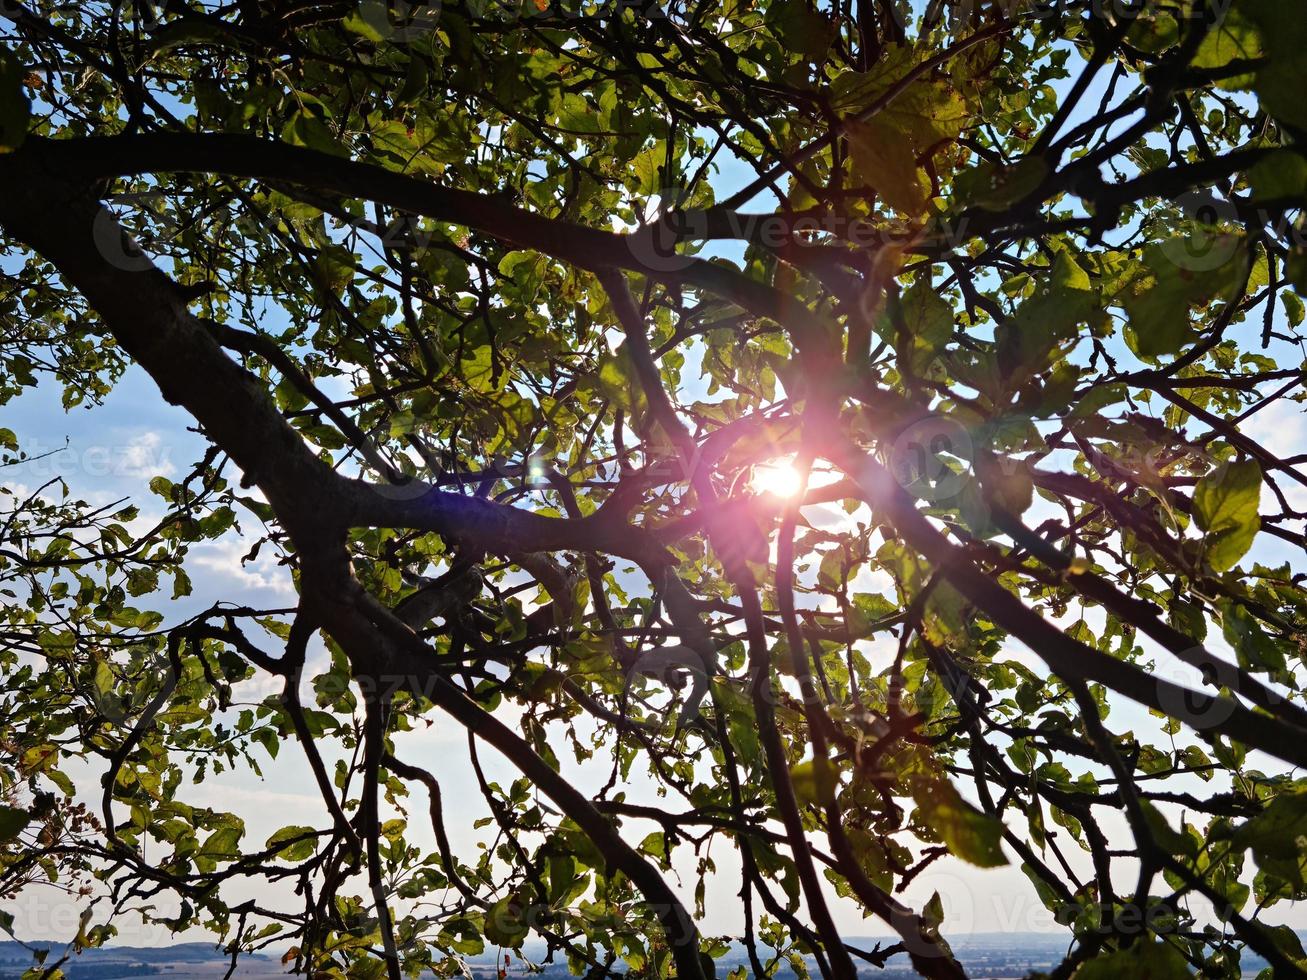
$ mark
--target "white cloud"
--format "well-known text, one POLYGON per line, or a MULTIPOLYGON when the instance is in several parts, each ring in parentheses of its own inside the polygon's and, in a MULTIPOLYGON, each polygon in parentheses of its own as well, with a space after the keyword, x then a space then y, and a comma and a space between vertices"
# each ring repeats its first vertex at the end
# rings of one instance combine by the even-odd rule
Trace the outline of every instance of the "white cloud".
POLYGON ((170 476, 177 472, 176 468, 171 459, 171 449, 163 444, 161 434, 156 431, 144 431, 131 438, 128 443, 117 451, 118 461, 118 474, 125 476, 149 478, 157 475, 170 476))
MULTIPOLYGON (((1278 400, 1240 425, 1241 433, 1257 442, 1277 457, 1284 458, 1300 455, 1307 451, 1307 409, 1298 403, 1286 400, 1278 400)), ((1299 511, 1307 510, 1307 487, 1280 474, 1276 480, 1292 508, 1299 511)), ((1279 502, 1269 488, 1265 488, 1263 494, 1264 511, 1275 512, 1279 510, 1279 502)))
POLYGON ((270 591, 282 595, 294 595, 295 591, 289 570, 278 564, 267 548, 253 561, 243 561, 249 550, 249 542, 234 538, 225 538, 219 541, 194 546, 192 550, 193 564, 233 581, 245 588, 270 591))

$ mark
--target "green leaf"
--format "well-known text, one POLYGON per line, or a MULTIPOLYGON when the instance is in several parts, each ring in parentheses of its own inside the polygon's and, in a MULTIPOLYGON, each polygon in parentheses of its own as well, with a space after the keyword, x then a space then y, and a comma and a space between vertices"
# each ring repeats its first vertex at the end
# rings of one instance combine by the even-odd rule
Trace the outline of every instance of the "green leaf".
POLYGON ((1291 324, 1296 327, 1301 325, 1307 317, 1307 307, 1299 296, 1295 292, 1281 292, 1281 300, 1286 314, 1291 324))
POLYGON ((808 760, 790 767, 790 778, 796 797, 801 805, 821 805, 834 794, 837 788, 837 775, 829 762, 825 762, 819 767, 815 764, 815 760, 808 760))
POLYGON ((1002 850, 1001 842, 1004 829, 1001 821, 978 810, 961 797, 954 786, 946 779, 923 779, 914 780, 913 797, 927 826, 937 833, 953 854, 978 867, 996 867, 1005 865, 1009 862, 1002 850))
POLYGON ((915 151, 904 135, 878 119, 867 122, 847 121, 845 126, 855 180, 873 189, 886 204, 907 216, 917 216, 925 211, 930 189, 918 165, 915 151))
POLYGON ((293 863, 306 860, 314 854, 316 849, 316 838, 312 827, 291 825, 282 828, 272 834, 267 840, 265 846, 269 849, 276 849, 276 858, 293 863))
POLYGON ((15 839, 31 820, 30 814, 25 810, 5 805, 0 805, 0 843, 7 843, 15 839))
POLYGON ((484 931, 486 939, 495 945, 507 948, 519 948, 530 933, 530 927, 525 917, 522 902, 511 896, 497 902, 487 911, 484 931))
POLYGON ((373 22, 375 17, 370 18, 363 15, 363 11, 374 12, 369 8, 365 7, 360 10, 353 10, 342 19, 342 26, 349 31, 375 43, 381 43, 385 38, 373 22))
POLYGON ((1307 192, 1307 159, 1294 150, 1284 149, 1272 153, 1262 159, 1249 170, 1248 179, 1252 189, 1250 200, 1254 203, 1281 200, 1301 200, 1307 192))
POLYGON ((900 356, 909 362, 916 373, 922 372, 953 337, 954 325, 953 308, 934 289, 926 279, 919 279, 901 295, 898 308, 901 313, 902 336, 898 336, 884 316, 877 330, 894 342, 900 356))
POLYGON ((549 895, 551 903, 555 905, 566 901, 577 879, 577 865, 575 860, 572 856, 565 854, 551 855, 548 863, 549 877, 549 895))
POLYGON ((1252 818, 1236 831, 1233 840, 1235 847, 1251 848, 1254 860, 1262 871, 1288 884, 1293 890, 1296 898, 1307 895, 1307 850, 1303 847, 1307 838, 1307 792, 1287 792, 1275 797, 1260 814, 1252 818))
POLYGON ((429 81, 428 60, 416 52, 410 56, 404 84, 401 90, 395 95, 395 104, 406 105, 414 103, 427 92, 429 81))
POLYGON ((1132 24, 1127 36, 1130 43, 1135 48, 1155 54, 1173 46, 1180 37, 1179 25, 1173 15, 1165 11, 1149 8, 1139 10, 1138 14, 1132 17, 1132 24))
POLYGON ((655 194, 663 187, 662 170, 666 162, 666 154, 665 143, 660 142, 641 151, 631 162, 631 170, 637 179, 636 190, 644 194, 655 194))
POLYGON ((1027 298, 995 332, 998 360, 1004 390, 1017 392, 1035 375, 1050 367, 1056 358, 1052 356, 1059 346, 1075 337, 1080 326, 1097 313, 1101 305, 1098 292, 1071 286, 1070 282, 1088 281, 1088 277, 1068 258, 1053 267, 1050 286, 1027 298))
POLYGON ((646 835, 638 847, 640 852, 656 859, 665 868, 670 868, 667 835, 661 831, 653 831, 646 835))
POLYGON ((1018 517, 1031 507, 1033 500, 1034 485, 1028 467, 1020 461, 1005 458, 994 460, 978 460, 977 468, 983 489, 993 502, 1010 514, 1018 517))
POLYGON ((1225 602, 1220 604, 1223 636, 1236 652, 1240 664, 1247 669, 1262 671, 1283 671, 1286 666, 1285 655, 1276 641, 1268 635, 1259 623, 1239 602, 1225 602))
POLYGON ((0 46, 0 155, 17 149, 25 142, 31 114, 30 102, 23 91, 24 68, 7 48, 0 46))
POLYGON ((933 350, 941 348, 952 337, 954 325, 953 309, 925 280, 918 280, 904 292, 901 300, 905 326, 909 334, 933 350))
POLYGON ((202 871, 213 871, 217 864, 233 861, 240 857, 239 843, 243 833, 243 827, 238 825, 226 825, 216 830, 207 838, 196 857, 197 865, 202 871))
POLYGON ((1048 166, 1042 157, 1028 157, 1008 166, 987 161, 956 176, 954 180, 954 192, 964 205, 991 211, 1005 211, 1036 190, 1048 174, 1048 166))
POLYGON ((300 109, 294 113, 283 129, 281 135, 284 141, 293 145, 314 149, 334 156, 347 157, 350 153, 338 140, 327 124, 316 115, 304 109, 300 109))
MULTIPOLYGON (((1253 82, 1253 88, 1266 111, 1278 119, 1298 127, 1307 127, 1307 101, 1302 98, 1302 78, 1307 68, 1307 25, 1295 5, 1276 0, 1240 0, 1230 12, 1236 23, 1256 25, 1260 51, 1268 56, 1258 69, 1253 82)), ((1253 42, 1249 40, 1243 45, 1251 51, 1253 42)))
POLYGON ((1262 479, 1261 469, 1254 460, 1225 464, 1198 482, 1193 498, 1194 516, 1199 527, 1206 532, 1203 544, 1203 554, 1208 564, 1216 571, 1224 571, 1234 567, 1249 550, 1261 525, 1259 513, 1262 479))
POLYGON ((1168 613, 1168 622, 1174 627, 1200 643, 1204 640, 1207 630, 1207 622, 1202 604, 1178 597, 1169 602, 1168 613))
POLYGON ((1146 271, 1131 284, 1122 301, 1130 320, 1126 340, 1140 357, 1156 357, 1180 351, 1193 337, 1190 310, 1206 306, 1214 299, 1228 295, 1238 288, 1245 267, 1246 249, 1242 236, 1215 231, 1197 230, 1191 234, 1175 237, 1144 249, 1143 263, 1146 271))
POLYGON ((1050 280, 1053 286, 1073 290, 1086 291, 1092 289, 1092 283, 1089 276, 1085 271, 1075 260, 1068 251, 1064 250, 1058 252, 1051 269, 1050 280))
MULTIPOLYGON (((1204 38, 1192 62, 1196 68, 1216 69, 1223 68, 1236 61, 1252 61, 1262 57, 1263 47, 1260 35, 1255 26, 1240 13, 1240 8, 1236 6, 1218 21, 1204 38)), ((1222 87, 1244 86, 1250 82, 1249 75, 1240 75, 1233 79, 1223 79, 1222 87)))
POLYGON ((836 34, 836 26, 805 0, 774 0, 767 9, 766 20, 788 49, 801 54, 809 61, 819 61, 824 57, 836 34))
POLYGON ((466 955, 479 955, 485 950, 485 944, 476 921, 473 921, 471 915, 446 921, 438 939, 440 946, 448 948, 454 952, 466 955))
POLYGON ((897 88, 905 76, 916 67, 923 56, 922 50, 903 45, 889 47, 868 72, 844 71, 837 75, 830 86, 831 108, 856 116, 874 104, 880 105, 873 118, 899 139, 911 141, 918 156, 940 142, 956 138, 965 128, 972 116, 971 108, 959 92, 961 86, 939 78, 920 78, 897 93, 887 104, 884 100, 892 87, 897 88))
POLYGON ((1154 980, 1178 980, 1193 976, 1183 955, 1168 943, 1139 941, 1128 949, 1095 958, 1081 965, 1073 975, 1074 980, 1154 980))

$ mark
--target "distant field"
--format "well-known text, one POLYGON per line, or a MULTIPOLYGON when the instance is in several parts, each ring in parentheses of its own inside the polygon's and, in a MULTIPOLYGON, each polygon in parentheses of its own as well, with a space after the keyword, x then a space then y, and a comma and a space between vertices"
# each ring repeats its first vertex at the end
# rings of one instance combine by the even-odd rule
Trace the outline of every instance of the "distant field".
MULTIPOLYGON (((189 943, 159 948, 125 947, 88 950, 66 962, 64 971, 69 980, 223 980, 230 963, 211 943, 189 943)), ((1034 972, 1045 972, 1061 961, 1066 949, 1066 937, 1060 934, 979 934, 957 938, 951 945, 973 980, 1017 980, 1034 972)), ((287 970, 275 955, 241 957, 232 980, 259 980, 287 977, 287 970)), ((32 963, 31 953, 18 943, 0 942, 0 980, 17 980, 32 963)), ((880 980, 914 980, 918 975, 903 957, 894 957, 883 970, 868 967, 859 975, 880 980)), ((501 963, 492 951, 469 959, 470 975, 477 980, 495 980, 501 963)), ((748 962, 743 950, 737 947, 716 963, 720 975, 748 962)), ((530 975, 548 980, 560 980, 571 975, 561 961, 530 975)), ((1243 962, 1245 976, 1253 977, 1267 964, 1250 953, 1243 962)), ((531 962, 540 963, 544 956, 544 948, 529 942, 523 951, 531 962)), ((509 977, 528 976, 518 961, 506 971, 509 977)), ((53 946, 48 963, 60 955, 59 945, 31 943, 35 946, 53 946)), ((876 940, 850 939, 854 943, 871 948, 876 940)), ((779 979, 794 976, 787 968, 781 968, 779 979)))

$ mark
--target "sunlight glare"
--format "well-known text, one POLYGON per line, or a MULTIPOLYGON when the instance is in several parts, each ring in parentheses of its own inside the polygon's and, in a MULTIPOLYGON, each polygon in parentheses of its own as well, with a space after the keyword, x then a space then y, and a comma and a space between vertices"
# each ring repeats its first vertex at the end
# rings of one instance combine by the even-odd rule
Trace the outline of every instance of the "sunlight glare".
POLYGON ((794 466, 787 462, 777 462, 755 466, 750 484, 756 492, 783 498, 789 498, 800 492, 800 474, 794 466))

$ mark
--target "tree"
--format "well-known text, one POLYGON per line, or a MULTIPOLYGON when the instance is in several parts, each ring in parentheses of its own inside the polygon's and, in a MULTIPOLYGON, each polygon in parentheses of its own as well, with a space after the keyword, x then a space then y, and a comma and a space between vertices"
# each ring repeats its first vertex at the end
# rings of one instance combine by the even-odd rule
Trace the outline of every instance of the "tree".
MULTIPOLYGON (((134 364, 193 419, 210 448, 180 483, 159 477, 132 507, 97 508, 47 488, 12 499, 5 517, 0 887, 8 896, 40 877, 86 896, 80 944, 104 943, 124 909, 219 933, 233 955, 290 941, 292 966, 319 975, 454 975, 464 954, 541 938, 579 975, 713 977, 727 938, 701 934, 703 879, 737 862, 748 976, 811 968, 837 979, 902 952, 924 978, 965 977, 940 930, 940 901, 910 908, 902 891, 934 861, 1018 865, 1070 934, 1059 976, 1237 977, 1245 946, 1281 977, 1305 976, 1307 956, 1271 907, 1306 896, 1307 713, 1302 704, 1304 460, 1254 437, 1258 418, 1291 419, 1301 398, 1307 112, 1298 93, 1307 21, 1274 0, 1013 3, 769 0, 660 5, 500 0, 56 4, 11 2, 0 73, 3 395, 59 384, 67 406, 98 403, 134 364), (518 770, 506 786, 478 771, 499 835, 493 850, 456 854, 445 830, 438 760, 403 757, 398 736, 440 715, 518 770), (322 793, 320 820, 250 842, 239 815, 188 805, 189 785, 279 750, 300 752, 322 793), (278 554, 295 576, 294 609, 215 605, 196 616, 174 617, 169 600, 190 595, 188 548, 231 535, 278 554), (833 897, 855 902, 898 942, 859 949, 834 925, 833 897), (296 907, 228 899, 240 880, 295 883, 296 907), (73 806, 72 763, 93 763, 103 782, 98 813, 73 806), (597 793, 568 775, 597 752, 613 776, 597 793), (628 803, 622 788, 647 771, 667 805, 628 803), (697 864, 699 907, 682 901, 667 872, 697 864), (438 847, 431 855, 409 842, 425 798, 438 847)), ((0 429, 7 465, 24 458, 15 433, 0 429)))

